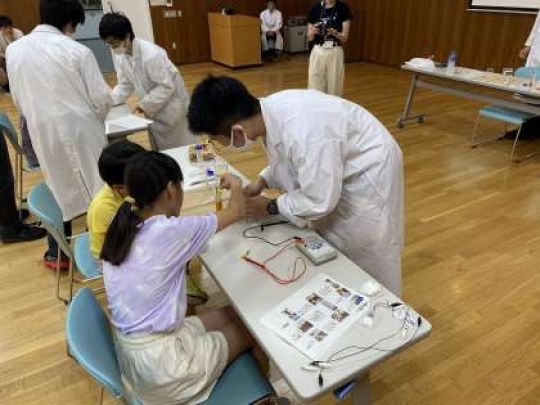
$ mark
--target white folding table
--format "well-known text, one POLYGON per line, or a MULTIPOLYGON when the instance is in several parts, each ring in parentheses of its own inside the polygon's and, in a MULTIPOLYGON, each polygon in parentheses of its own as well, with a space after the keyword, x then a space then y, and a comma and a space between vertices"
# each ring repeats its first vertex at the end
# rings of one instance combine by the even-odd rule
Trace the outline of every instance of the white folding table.
POLYGON ((145 119, 133 114, 127 104, 122 104, 112 108, 107 117, 105 123, 107 140, 111 143, 126 139, 130 135, 139 132, 147 131, 150 144, 153 149, 155 149, 155 143, 150 128, 153 121, 145 119), (133 121, 125 125, 118 125, 117 123, 119 119, 126 119, 133 121))
MULTIPOLYGON (((242 235, 244 227, 254 223, 238 223, 219 233, 212 239, 206 252, 201 255, 201 259, 211 275, 226 295, 245 324, 296 394, 304 401, 311 401, 354 380, 366 379, 370 369, 379 363, 429 335, 432 327, 425 318, 418 330, 410 330, 405 338, 400 334, 377 347, 395 350, 383 351, 371 350, 347 360, 324 372, 324 385, 320 388, 317 373, 307 371, 302 368, 311 361, 301 353, 287 344, 260 322, 262 317, 318 274, 327 274, 352 289, 361 290, 362 286, 373 278, 340 253, 337 259, 320 266, 308 265, 308 272, 296 283, 284 286, 278 284, 264 272, 242 260, 241 257, 249 250, 252 257, 266 258, 276 252, 276 248, 261 241, 246 239, 242 235)), ((355 323, 340 339, 336 345, 335 350, 353 345, 367 347, 398 330, 403 321, 392 315, 391 311, 387 309, 376 310, 374 327, 370 328, 359 322, 355 323)), ((289 225, 278 225, 265 228, 264 237, 273 241, 279 241, 294 236, 304 237, 308 231, 289 225)), ((287 276, 294 261, 301 254, 296 248, 292 247, 272 262, 272 268, 278 270, 282 277, 287 276)), ((353 394, 354 404, 369 403, 369 392, 364 384, 358 384, 358 392, 353 394)), ((381 294, 373 299, 377 302, 401 302, 401 300, 383 287, 381 294)), ((411 309, 414 319, 419 315, 411 309)))
POLYGON ((421 113, 412 115, 412 109, 417 88, 424 88, 435 91, 449 94, 481 102, 499 107, 509 108, 518 111, 540 115, 540 91, 535 89, 530 86, 531 79, 517 77, 505 78, 502 74, 492 73, 466 68, 458 68, 452 73, 448 73, 447 68, 436 68, 432 70, 424 69, 403 65, 402 69, 413 74, 410 88, 402 115, 397 120, 397 128, 403 128, 406 122, 415 120, 419 123, 423 123, 426 115, 421 113))

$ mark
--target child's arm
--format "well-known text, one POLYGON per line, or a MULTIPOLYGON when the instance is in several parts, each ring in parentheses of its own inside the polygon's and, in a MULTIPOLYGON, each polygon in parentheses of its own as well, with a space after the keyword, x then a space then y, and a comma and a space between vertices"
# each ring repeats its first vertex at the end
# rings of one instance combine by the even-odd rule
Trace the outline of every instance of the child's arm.
POLYGON ((245 199, 242 186, 242 181, 237 177, 229 174, 222 176, 221 187, 226 189, 230 189, 231 191, 230 203, 227 209, 221 211, 216 214, 218 222, 217 230, 218 232, 226 228, 236 222, 244 218, 245 218, 245 199))

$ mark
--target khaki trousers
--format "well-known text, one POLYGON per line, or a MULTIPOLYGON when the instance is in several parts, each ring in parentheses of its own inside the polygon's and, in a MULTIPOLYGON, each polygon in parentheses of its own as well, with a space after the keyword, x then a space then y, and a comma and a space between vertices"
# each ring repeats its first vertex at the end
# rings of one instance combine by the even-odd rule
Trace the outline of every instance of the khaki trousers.
POLYGON ((344 61, 344 52, 342 46, 335 46, 331 48, 324 48, 320 45, 315 45, 311 53, 309 67, 309 79, 308 88, 318 90, 328 94, 341 97, 343 93, 343 87, 345 70, 344 61))

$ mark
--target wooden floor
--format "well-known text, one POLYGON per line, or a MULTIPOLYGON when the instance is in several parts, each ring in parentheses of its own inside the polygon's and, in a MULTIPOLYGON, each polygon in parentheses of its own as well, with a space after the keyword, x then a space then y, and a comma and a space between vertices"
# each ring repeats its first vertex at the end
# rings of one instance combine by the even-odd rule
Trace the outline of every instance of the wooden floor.
MULTIPOLYGON (((432 322, 434 329, 431 338, 374 369, 371 378, 376 404, 540 404, 540 171, 540 157, 508 168, 505 158, 510 146, 507 140, 472 150, 466 145, 476 118, 478 104, 426 91, 419 92, 416 105, 428 116, 425 125, 412 124, 403 130, 397 130, 393 122, 401 112, 410 77, 394 69, 359 63, 347 66, 346 97, 365 106, 387 125, 403 148, 406 168, 407 243, 404 258, 404 298, 432 322)), ((40 265, 45 243, 41 242, 0 247, 0 404, 94 404, 97 400, 97 385, 65 355, 64 325, 65 307, 53 298, 53 275, 40 265)), ((300 57, 259 68, 232 72, 208 63, 180 68, 190 89, 207 74, 231 74, 243 80, 253 92, 261 96, 283 89, 306 87, 307 59, 300 57)), ((247 175, 254 176, 265 162, 262 153, 251 153, 232 160, 247 175)), ((16 117, 10 99, 0 95, 0 107, 16 117)), ((493 134, 502 129, 499 124, 485 123, 483 131, 493 134)), ((39 180, 39 174, 29 174, 25 183, 27 187, 39 180)), ((318 405, 334 404, 333 398, 326 397, 318 405)), ((205 283, 211 292, 215 290, 206 276, 205 283)))

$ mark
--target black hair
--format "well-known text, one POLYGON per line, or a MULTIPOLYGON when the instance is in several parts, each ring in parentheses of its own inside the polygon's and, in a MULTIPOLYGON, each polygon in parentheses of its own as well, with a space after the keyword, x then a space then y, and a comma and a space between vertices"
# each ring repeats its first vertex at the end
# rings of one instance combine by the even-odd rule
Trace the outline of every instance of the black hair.
POLYGON ((11 27, 13 26, 13 22, 12 22, 11 18, 5 15, 0 15, 0 28, 11 27))
POLYGON ((102 40, 106 40, 111 37, 120 40, 124 40, 129 33, 132 42, 135 38, 135 34, 133 30, 132 25, 129 19, 125 15, 118 13, 112 12, 104 15, 100 23, 99 30, 99 34, 102 40))
POLYGON ((260 104, 257 98, 251 95, 243 83, 236 79, 224 76, 220 77, 209 76, 194 89, 188 113, 189 126, 192 132, 196 134, 222 135, 230 136, 232 126, 239 121, 253 117, 261 111, 260 104))
POLYGON ((124 183, 127 187, 130 197, 134 199, 135 203, 126 202, 122 204, 107 231, 101 254, 101 259, 113 265, 118 266, 122 264, 128 256, 142 220, 137 211, 151 206, 166 189, 170 182, 180 185, 183 180, 182 172, 177 162, 169 156, 158 152, 149 151, 141 153, 133 157, 126 166, 124 183))
POLYGON ((107 146, 102 152, 98 162, 98 166, 100 177, 110 186, 124 184, 124 175, 126 166, 129 160, 136 155, 146 151, 143 147, 135 143, 128 141, 121 141, 107 146))
POLYGON ((85 14, 83 6, 79 0, 40 0, 40 20, 41 24, 45 24, 53 26, 62 31, 70 22, 74 29, 80 24, 84 24, 85 20, 85 14))

